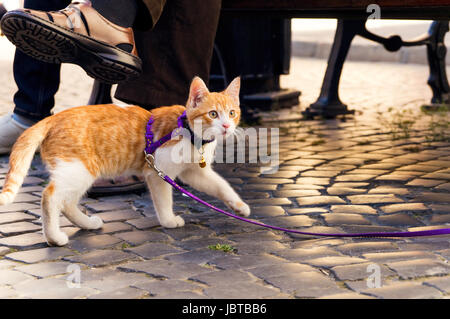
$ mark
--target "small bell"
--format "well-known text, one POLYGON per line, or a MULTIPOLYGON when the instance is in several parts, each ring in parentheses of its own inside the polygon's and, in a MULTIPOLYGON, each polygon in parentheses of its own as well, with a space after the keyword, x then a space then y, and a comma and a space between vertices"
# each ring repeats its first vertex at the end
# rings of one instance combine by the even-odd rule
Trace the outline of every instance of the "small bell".
POLYGON ((202 155, 199 163, 199 165, 201 168, 205 168, 206 166, 206 162, 203 156, 202 155))

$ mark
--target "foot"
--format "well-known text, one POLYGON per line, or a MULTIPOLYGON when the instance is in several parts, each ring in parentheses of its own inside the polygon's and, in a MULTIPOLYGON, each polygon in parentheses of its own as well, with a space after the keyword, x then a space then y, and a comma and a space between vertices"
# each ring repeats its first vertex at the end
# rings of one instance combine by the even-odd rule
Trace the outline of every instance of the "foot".
POLYGON ((160 222, 161 226, 165 227, 166 228, 174 228, 181 227, 185 225, 184 219, 182 217, 178 216, 174 216, 173 218, 169 219, 161 220, 160 222))
POLYGON ((60 231, 52 234, 48 233, 45 233, 45 237, 48 244, 48 245, 53 246, 64 246, 68 243, 69 239, 66 233, 60 231))
POLYGON ((1 21, 1 30, 17 48, 27 54, 41 61, 51 63, 72 63, 80 66, 92 77, 103 82, 113 84, 125 81, 138 76, 142 71, 142 63, 137 55, 133 32, 132 28, 125 28, 114 24, 98 13, 92 6, 89 1, 74 2, 62 10, 49 12, 26 9, 13 10, 6 13, 1 21))
POLYGON ((229 207, 236 213, 245 217, 251 216, 250 215, 251 211, 249 206, 245 203, 242 201, 235 201, 237 202, 232 202, 228 203, 229 207))
POLYGON ((28 127, 21 124, 14 120, 11 113, 6 114, 0 117, 0 155, 5 154, 9 154, 14 144, 17 139, 28 127))

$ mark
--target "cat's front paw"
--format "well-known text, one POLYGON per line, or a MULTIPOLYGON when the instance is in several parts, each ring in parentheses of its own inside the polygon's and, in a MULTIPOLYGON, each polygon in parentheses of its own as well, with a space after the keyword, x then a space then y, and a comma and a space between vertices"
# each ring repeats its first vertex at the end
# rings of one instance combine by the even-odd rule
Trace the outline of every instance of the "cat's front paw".
POLYGON ((57 233, 51 234, 47 234, 45 235, 47 243, 51 246, 64 246, 67 244, 69 240, 68 236, 64 232, 60 231, 57 233))
POLYGON ((183 218, 179 216, 175 216, 175 217, 160 222, 161 226, 165 227, 166 228, 174 228, 181 227, 185 225, 184 219, 183 218))
POLYGON ((251 216, 250 215, 251 211, 249 206, 245 203, 242 201, 239 201, 235 202, 229 203, 229 205, 234 212, 245 217, 251 216))

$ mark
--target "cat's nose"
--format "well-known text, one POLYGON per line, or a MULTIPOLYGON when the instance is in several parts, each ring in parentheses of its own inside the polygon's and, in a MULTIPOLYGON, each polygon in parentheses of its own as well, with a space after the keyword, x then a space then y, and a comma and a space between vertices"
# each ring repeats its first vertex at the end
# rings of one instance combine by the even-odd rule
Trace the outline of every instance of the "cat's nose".
POLYGON ((230 126, 230 124, 228 123, 223 123, 222 126, 226 129, 228 129, 230 126))

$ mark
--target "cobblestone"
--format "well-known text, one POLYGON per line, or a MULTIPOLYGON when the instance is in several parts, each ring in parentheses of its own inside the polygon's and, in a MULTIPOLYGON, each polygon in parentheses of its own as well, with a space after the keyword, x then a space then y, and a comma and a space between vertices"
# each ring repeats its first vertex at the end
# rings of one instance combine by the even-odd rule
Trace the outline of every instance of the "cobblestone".
MULTIPOLYGON (((449 237, 372 239, 366 238, 318 238, 263 229, 219 215, 175 193, 174 200, 176 214, 182 214, 186 222, 185 228, 165 229, 159 225, 149 195, 122 195, 95 199, 84 197, 81 204, 89 214, 99 216, 105 222, 103 230, 83 231, 62 217, 61 224, 71 239, 64 248, 48 247, 42 235, 39 202, 48 174, 37 156, 15 203, 0 208, 0 297, 5 298, 344 298, 449 298, 449 237), (80 266, 82 280, 80 289, 67 289, 68 265, 80 266), (381 270, 381 288, 367 288, 368 265, 377 264, 381 270), (211 250, 208 245, 231 245, 233 253, 211 250)), ((252 219, 275 225, 315 232, 406 231, 448 227, 449 219, 450 148, 447 142, 429 141, 431 124, 442 115, 428 116, 418 109, 432 98, 423 76, 429 72, 425 66, 364 63, 347 63, 342 79, 340 96, 357 114, 346 119, 301 121, 299 112, 318 97, 325 61, 293 59, 292 75, 282 78, 282 87, 301 87, 301 106, 262 114, 262 126, 280 127, 280 168, 275 174, 261 173, 258 165, 216 164, 216 168, 252 207, 252 219), (409 138, 397 135, 394 117, 403 109, 411 109, 415 120, 409 138)), ((61 89, 58 94, 56 111, 87 102, 92 81, 88 81, 80 68, 63 65, 61 89)), ((0 113, 11 110, 14 90, 11 71, 1 73, 0 113)), ((0 156, 0 187, 7 172, 7 156, 0 156)), ((9 70, 10 65, 1 60, 0 67, 9 70)), ((220 202, 206 197, 213 204, 225 208, 220 202)), ((439 136, 448 139, 448 132, 442 131, 439 136)))

